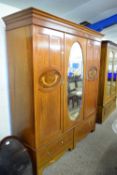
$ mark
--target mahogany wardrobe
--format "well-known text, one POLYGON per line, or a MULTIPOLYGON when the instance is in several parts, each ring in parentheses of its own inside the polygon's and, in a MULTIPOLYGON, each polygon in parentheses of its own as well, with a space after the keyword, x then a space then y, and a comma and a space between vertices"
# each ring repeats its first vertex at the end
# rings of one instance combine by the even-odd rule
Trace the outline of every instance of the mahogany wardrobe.
POLYGON ((18 136, 21 140, 29 149, 31 153, 35 167, 37 175, 41 174, 44 167, 53 162, 65 151, 74 148, 76 143, 82 139, 89 133, 95 129, 96 114, 97 106, 98 84, 100 61, 100 50, 102 34, 96 32, 80 25, 74 23, 52 15, 34 8, 29 8, 3 18, 6 24, 7 45, 8 55, 9 80, 10 88, 11 112, 12 134, 18 136))

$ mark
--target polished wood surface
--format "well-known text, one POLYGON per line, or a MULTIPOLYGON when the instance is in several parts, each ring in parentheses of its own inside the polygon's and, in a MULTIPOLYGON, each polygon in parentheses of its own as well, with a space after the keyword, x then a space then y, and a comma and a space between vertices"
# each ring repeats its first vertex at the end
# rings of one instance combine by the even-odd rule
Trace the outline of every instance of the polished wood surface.
POLYGON ((6 23, 7 35, 8 59, 11 106, 12 134, 18 136, 30 150, 37 174, 41 175, 44 167, 53 162, 68 149, 73 149, 77 142, 84 138, 88 133, 95 129, 95 122, 97 106, 98 82, 100 62, 100 42, 102 35, 84 27, 33 8, 27 9, 4 18, 6 23), (83 59, 83 94, 82 103, 79 115, 74 121, 70 119, 68 109, 68 71, 70 50, 72 46, 76 42, 79 44, 81 48, 83 59))
POLYGON ((40 28, 35 26, 34 29, 34 46, 33 50, 34 58, 33 64, 34 62, 34 85, 35 105, 35 109, 36 127, 36 131, 37 135, 36 136, 36 140, 38 141, 37 145, 39 145, 48 139, 50 142, 50 138, 53 139, 53 136, 60 134, 62 132, 63 110, 63 83, 61 82, 57 87, 55 86, 52 90, 48 90, 45 92, 39 89, 39 81, 38 81, 41 74, 44 70, 50 68, 54 68, 60 71, 63 78, 63 33, 56 31, 52 31, 54 30, 40 28))
POLYGON ((66 133, 60 137, 55 137, 57 138, 50 143, 46 144, 39 148, 38 155, 39 167, 43 167, 45 164, 46 163, 51 162, 49 161, 54 161, 54 159, 58 156, 56 155, 62 154, 60 153, 67 151, 65 150, 72 149, 73 147, 73 130, 70 130, 70 131, 66 133))
MULTIPOLYGON (((101 123, 105 121, 105 120, 109 115, 116 107, 116 94, 117 88, 117 84, 115 81, 115 90, 113 93, 112 89, 112 85, 111 88, 111 93, 109 96, 107 93, 107 78, 108 72, 109 60, 109 56, 110 52, 113 52, 115 55, 117 52, 117 46, 116 44, 109 41, 103 41, 101 47, 101 59, 100 63, 101 65, 100 70, 99 81, 99 85, 98 102, 97 119, 96 119, 98 123, 101 123)), ((114 66, 114 62, 113 65, 111 66, 114 66)))
POLYGON ((85 90, 85 101, 84 114, 84 118, 88 118, 89 117, 93 114, 95 115, 96 114, 97 106, 98 87, 99 77, 100 61, 100 43, 96 42, 97 41, 92 41, 88 40, 87 43, 87 52, 86 67, 87 65, 86 69, 86 73, 85 90), (96 75, 95 75, 94 79, 90 79, 88 74, 89 70, 93 67, 95 67, 97 71, 96 75))
POLYGON ((31 35, 31 28, 29 27, 23 27, 25 28, 16 29, 9 32, 7 32, 7 38, 8 54, 9 72, 10 86, 11 106, 12 117, 11 124, 13 126, 12 129, 13 134, 21 136, 22 140, 27 142, 31 144, 31 146, 35 146, 35 136, 34 132, 35 128, 34 123, 34 109, 33 102, 34 104, 33 95, 33 71, 32 56, 31 35))
POLYGON ((95 114, 91 116, 90 117, 90 118, 85 120, 82 122, 81 123, 81 124, 76 127, 75 126, 74 133, 74 137, 75 143, 74 141, 75 144, 80 141, 90 132, 94 130, 95 130, 95 114))
POLYGON ((12 29, 21 27, 29 25, 38 25, 44 27, 50 28, 61 31, 67 33, 87 38, 95 40, 101 41, 103 34, 97 32, 81 25, 77 24, 59 17, 53 15, 38 9, 34 8, 28 8, 10 15, 3 18, 3 19, 7 25, 6 28, 6 30, 12 30, 12 29))

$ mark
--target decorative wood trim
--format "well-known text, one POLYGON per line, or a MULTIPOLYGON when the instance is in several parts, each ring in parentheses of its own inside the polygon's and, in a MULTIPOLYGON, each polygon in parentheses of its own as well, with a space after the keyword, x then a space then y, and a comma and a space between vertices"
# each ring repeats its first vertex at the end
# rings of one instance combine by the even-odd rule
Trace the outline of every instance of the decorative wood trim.
POLYGON ((57 17, 46 12, 44 12, 40 10, 33 8, 29 8, 15 13, 6 17, 3 18, 6 24, 6 30, 10 30, 15 28, 22 27, 28 25, 33 25, 33 24, 54 29, 57 30, 71 34, 75 34, 82 37, 94 39, 100 41, 103 36, 103 34, 97 32, 81 25, 77 24, 67 20, 57 17))
POLYGON ((43 70, 43 71, 39 77, 39 90, 44 91, 49 91, 54 89, 54 88, 62 83, 62 76, 60 72, 60 71, 53 67, 49 68, 47 68, 43 70))
POLYGON ((87 79, 89 80, 93 80, 92 81, 97 79, 98 77, 98 70, 96 66, 91 66, 88 71, 87 75, 87 79))

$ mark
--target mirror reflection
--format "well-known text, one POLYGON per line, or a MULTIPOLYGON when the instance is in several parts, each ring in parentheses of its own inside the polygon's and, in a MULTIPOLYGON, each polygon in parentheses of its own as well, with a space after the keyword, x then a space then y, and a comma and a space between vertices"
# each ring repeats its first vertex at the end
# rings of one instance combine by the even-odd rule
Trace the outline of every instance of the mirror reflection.
POLYGON ((75 120, 78 117, 80 110, 82 102, 83 83, 83 62, 82 51, 80 45, 76 42, 72 45, 69 58, 68 75, 68 104, 69 112, 69 116, 71 120, 75 120))
POLYGON ((113 67, 113 77, 112 86, 112 90, 115 94, 116 89, 116 85, 117 75, 117 53, 114 54, 113 67))
POLYGON ((112 67, 113 63, 113 52, 110 52, 109 55, 108 65, 108 69, 107 72, 108 70, 107 79, 107 95, 110 96, 111 94, 111 87, 112 77, 113 75, 112 74, 113 70, 112 72, 113 66, 112 67))

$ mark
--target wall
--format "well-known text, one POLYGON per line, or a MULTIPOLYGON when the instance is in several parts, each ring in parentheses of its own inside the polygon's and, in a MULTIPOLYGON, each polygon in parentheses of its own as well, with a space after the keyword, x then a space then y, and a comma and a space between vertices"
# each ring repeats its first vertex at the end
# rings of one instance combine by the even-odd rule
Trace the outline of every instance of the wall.
POLYGON ((6 136, 10 135, 11 133, 10 116, 10 110, 9 95, 8 80, 7 57, 6 45, 5 30, 5 25, 2 19, 2 16, 5 16, 19 10, 13 7, 2 4, 0 4, 0 37, 0 140, 6 136))
POLYGON ((117 24, 113 25, 109 27, 104 29, 102 32, 104 35, 103 40, 109 40, 117 44, 117 24))

